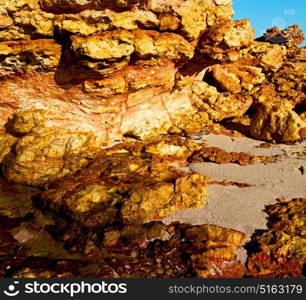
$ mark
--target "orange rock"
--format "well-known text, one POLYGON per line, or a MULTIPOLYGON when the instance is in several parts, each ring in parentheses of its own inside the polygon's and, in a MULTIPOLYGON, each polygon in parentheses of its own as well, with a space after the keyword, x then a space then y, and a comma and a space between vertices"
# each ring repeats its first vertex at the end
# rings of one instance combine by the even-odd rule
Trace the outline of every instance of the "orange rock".
POLYGON ((251 67, 252 66, 247 66, 231 65, 227 64, 225 65, 216 65, 212 66, 209 70, 216 83, 223 91, 235 93, 240 93, 243 89, 246 90, 251 91, 254 85, 262 84, 265 80, 265 75, 261 72, 261 68, 251 67))

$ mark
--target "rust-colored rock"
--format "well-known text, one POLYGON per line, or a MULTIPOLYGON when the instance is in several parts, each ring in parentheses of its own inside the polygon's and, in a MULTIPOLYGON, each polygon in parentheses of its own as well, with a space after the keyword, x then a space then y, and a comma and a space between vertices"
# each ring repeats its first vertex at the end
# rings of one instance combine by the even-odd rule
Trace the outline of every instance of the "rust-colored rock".
POLYGON ((26 184, 38 186, 42 186, 76 171, 83 166, 87 164, 89 159, 95 156, 99 145, 91 134, 83 133, 72 133, 68 131, 56 131, 48 130, 43 127, 37 127, 26 135, 18 139, 11 151, 5 158, 3 162, 4 166, 4 174, 8 181, 21 184, 26 184))
POLYGON ((175 211, 181 209, 203 207, 206 196, 206 184, 210 181, 207 177, 197 174, 185 174, 168 165, 176 161, 180 163, 185 155, 190 155, 190 150, 197 146, 171 139, 166 143, 162 141, 154 141, 149 144, 136 147, 131 144, 117 146, 101 152, 93 162, 72 177, 56 183, 52 185, 50 190, 41 195, 42 206, 57 212, 65 210, 68 215, 78 220, 79 223, 89 227, 95 227, 115 222, 120 214, 123 222, 129 224, 141 224, 168 216, 175 211), (161 150, 156 153, 156 149, 161 150))
POLYGON ((0 67, 1 77, 5 77, 16 73, 20 75, 30 71, 36 71, 40 72, 49 71, 55 70, 58 66, 61 54, 61 46, 52 40, 37 40, 33 41, 20 41, 0 42, 0 51, 2 57, 0 63, 0 67))
POLYGON ((272 157, 266 156, 257 156, 242 152, 227 152, 219 148, 215 147, 208 147, 204 145, 200 150, 196 151, 190 156, 188 157, 188 161, 192 163, 196 163, 208 161, 220 164, 235 163, 243 166, 253 164, 257 162, 269 163, 277 161, 277 156, 272 157))
POLYGON ((242 116, 252 104, 252 99, 249 95, 219 93, 215 87, 209 85, 202 81, 193 79, 180 81, 178 88, 173 88, 175 84, 175 77, 176 69, 172 63, 164 60, 142 62, 123 70, 121 74, 116 72, 112 77, 99 80, 87 79, 82 86, 76 86, 66 89, 58 85, 51 74, 27 74, 23 78, 15 77, 13 81, 6 79, 0 82, 0 90, 3 96, 1 100, 4 106, 2 120, 4 124, 14 109, 21 110, 43 108, 47 110, 48 118, 46 126, 55 129, 68 129, 72 131, 83 131, 94 132, 106 145, 116 140, 122 140, 124 135, 135 136, 142 139, 173 132, 190 134, 200 132, 209 120, 218 121, 228 118, 242 116), (42 82, 38 86, 36 82, 42 82))
POLYGON ((12 238, 8 240, 9 233, 0 233, 0 239, 4 241, 0 255, 1 261, 7 258, 10 262, 10 268, 9 272, 3 268, 0 273, 3 277, 9 273, 15 278, 55 278, 77 277, 112 278, 182 278, 198 277, 211 278, 230 277, 234 278, 243 277, 244 269, 241 262, 234 253, 235 249, 240 248, 245 239, 245 235, 240 232, 213 225, 192 226, 187 224, 171 225, 167 226, 161 223, 154 222, 142 226, 132 225, 119 228, 109 228, 104 230, 100 240, 96 240, 95 245, 88 241, 86 250, 90 251, 87 257, 55 260, 47 257, 27 257, 28 253, 24 251, 14 251, 13 246, 18 249, 18 243, 12 238), (24 256, 15 260, 11 259, 13 255, 24 256), (196 244, 196 240, 201 238, 201 244, 196 244), (209 233, 218 231, 218 235, 209 233))
POLYGON ((258 253, 253 254, 249 259, 247 264, 248 268, 248 274, 253 277, 264 277, 262 278, 277 277, 285 278, 290 277, 305 277, 305 271, 306 256, 305 251, 305 217, 306 199, 295 199, 291 201, 281 200, 280 198, 279 203, 272 205, 266 207, 266 211, 269 216, 271 223, 267 232, 257 238, 259 245, 258 253))
POLYGON ((213 65, 209 70, 208 74, 211 74, 217 85, 222 90, 226 92, 238 93, 244 90, 251 91, 254 85, 262 84, 265 80, 265 75, 261 72, 261 68, 253 67, 249 66, 229 65, 213 65))
MULTIPOLYGON (((0 161, 4 178, 0 178, 1 200, 0 235, 0 276, 30 277, 244 277, 244 269, 235 252, 244 243, 245 234, 213 225, 164 224, 156 222, 178 210, 200 208, 205 204, 208 184, 243 187, 250 185, 228 181, 213 182, 204 175, 184 172, 176 167, 185 167, 192 162, 236 163, 244 166, 256 162, 274 162, 277 157, 261 157, 239 152, 229 152, 187 140, 191 136, 201 136, 202 132, 224 133, 235 136, 230 128, 240 128, 243 134, 271 142, 294 142, 306 136, 305 113, 305 48, 298 48, 304 36, 296 24, 284 30, 272 28, 261 38, 254 40, 254 32, 249 19, 232 21, 232 0, 0 0, 0 161), (33 207, 30 197, 38 191, 32 185, 43 189, 33 197, 33 207)), ((297 200, 293 206, 284 204, 266 209, 273 218, 283 218, 259 239, 260 250, 248 260, 249 276, 301 277, 304 260, 299 209, 303 210, 304 200, 297 200)))
POLYGON ((259 106, 258 111, 254 117, 251 124, 250 129, 251 135, 256 138, 268 141, 281 141, 285 142, 298 140, 305 137, 305 133, 306 123, 301 119, 297 113, 292 110, 292 106, 288 104, 281 105, 267 102, 269 103, 263 103, 259 106))

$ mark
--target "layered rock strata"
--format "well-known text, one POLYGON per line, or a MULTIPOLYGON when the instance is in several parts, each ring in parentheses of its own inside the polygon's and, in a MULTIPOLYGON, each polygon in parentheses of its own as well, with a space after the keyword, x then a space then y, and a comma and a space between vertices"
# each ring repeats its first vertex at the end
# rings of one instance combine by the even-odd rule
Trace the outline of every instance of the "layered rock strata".
MULTIPOLYGON (((3 126, 15 110, 44 109, 48 112, 48 127, 56 129, 64 128, 73 131, 92 132, 99 137, 102 144, 109 144, 128 135, 141 139, 167 133, 193 134, 203 130, 205 124, 242 116, 250 107, 253 101, 250 95, 254 88, 270 81, 271 72, 276 74, 286 60, 289 52, 291 56, 298 51, 297 46, 303 39, 300 31, 295 27, 282 33, 288 36, 288 43, 284 45, 272 44, 268 42, 254 41, 254 32, 248 20, 230 21, 232 14, 231 1, 216 1, 179 0, 169 3, 162 1, 61 1, 16 0, 2 3, 0 40, 1 58, 0 64, 1 76, 0 88, 2 96, 1 103, 1 118, 3 126)), ((291 137, 279 137, 291 140, 303 137, 304 133, 295 132, 291 137)), ((285 83, 275 77, 271 81, 282 90, 285 83)), ((269 139, 268 135, 252 132, 257 138, 269 139)), ((292 72, 289 67, 284 67, 280 72, 292 72)), ((300 64, 301 75, 305 73, 305 68, 300 64)), ((290 90, 296 90, 292 82, 290 90)))
MULTIPOLYGON (((68 277, 75 276, 113 277, 242 277, 244 269, 235 252, 246 241, 243 233, 213 225, 161 224, 160 220, 178 210, 199 208, 204 205, 210 179, 203 175, 181 171, 176 168, 191 162, 208 161, 246 165, 257 161, 270 162, 275 159, 225 151, 179 138, 200 134, 204 129, 237 120, 248 120, 246 134, 265 141, 293 142, 306 137, 305 100, 306 50, 298 47, 305 38, 296 24, 284 30, 273 28, 257 41, 249 19, 233 21, 232 0, 86 0, 0 0, 0 160, 7 189, 13 184, 24 184, 45 189, 33 197, 35 206, 26 216, 35 219, 33 230, 47 231, 63 243, 71 252, 39 261, 41 254, 33 245, 20 246, 21 236, 11 228, 23 225, 25 216, 2 221, 0 215, 0 248, 0 276, 68 277), (80 264, 80 270, 75 269, 73 262, 80 264)), ((267 208, 268 213, 279 220, 259 240, 259 252, 248 260, 248 276, 301 277, 304 262, 301 226, 302 218, 295 207, 304 208, 305 200, 296 200, 290 204, 286 203, 267 208)))

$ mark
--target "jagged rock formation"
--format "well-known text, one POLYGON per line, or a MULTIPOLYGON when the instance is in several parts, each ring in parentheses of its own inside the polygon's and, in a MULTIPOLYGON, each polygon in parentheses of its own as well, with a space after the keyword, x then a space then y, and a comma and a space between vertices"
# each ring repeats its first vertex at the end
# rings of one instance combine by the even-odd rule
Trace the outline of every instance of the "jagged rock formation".
POLYGON ((179 154, 189 147, 195 147, 191 144, 182 144, 170 139, 168 143, 164 141, 157 141, 143 147, 130 144, 116 146, 101 152, 92 163, 78 173, 69 178, 65 178, 52 184, 46 192, 41 195, 41 206, 58 213, 64 211, 82 226, 95 227, 116 222, 119 215, 125 224, 141 224, 167 216, 179 209, 202 207, 206 196, 206 185, 210 180, 201 174, 189 174, 181 172, 167 163, 167 156, 163 157, 162 148, 167 152, 173 148, 175 152, 171 157, 175 162, 175 153, 179 154), (158 154, 154 154, 154 149, 159 149, 158 154))
MULTIPOLYGON (((140 226, 132 226, 108 228, 103 233, 103 237, 100 241, 96 240, 96 245, 89 241, 86 248, 89 253, 90 260, 82 258, 58 259, 51 259, 35 257, 26 257, 32 251, 21 246, 8 231, 0 231, 0 261, 5 261, 5 265, 13 266, 12 274, 14 278, 36 277, 43 278, 57 277, 61 278, 65 277, 136 278, 142 277, 155 278, 209 277, 213 278, 224 277, 240 278, 244 273, 244 267, 237 257, 234 251, 241 246, 245 239, 245 235, 240 232, 212 225, 193 226, 185 224, 167 226, 161 223, 155 222, 140 226), (18 255, 18 261, 13 259, 13 255, 18 255)), ((5 274, 5 270, 0 269, 0 275, 5 274)))
POLYGON ((270 222, 269 230, 257 238, 259 249, 258 253, 251 256, 248 261, 248 274, 253 277, 262 277, 266 278, 273 277, 279 277, 283 278, 292 277, 304 277, 306 260, 305 245, 305 217, 306 199, 296 199, 289 201, 279 199, 278 204, 267 206, 266 211, 269 216, 270 222))
MULTIPOLYGON (((207 196, 206 187, 210 179, 202 175, 179 171, 174 166, 184 166, 189 162, 208 161, 246 165, 258 161, 270 162, 271 158, 247 155, 243 153, 227 152, 179 138, 198 134, 208 127, 232 120, 248 119, 247 134, 266 141, 291 142, 306 137, 305 103, 306 51, 298 46, 305 39, 297 25, 282 31, 277 28, 269 29, 262 38, 255 40, 255 33, 248 19, 232 21, 232 0, 14 0, 10 1, 0 0, 0 160, 6 182, 10 184, 24 184, 47 189, 35 197, 36 203, 42 211, 49 211, 58 223, 52 232, 72 250, 82 252, 88 261, 83 264, 85 271, 78 273, 67 260, 59 261, 51 268, 52 259, 45 265, 35 262, 32 267, 29 255, 8 232, 0 230, 1 249, 0 261, 10 260, 17 255, 25 264, 13 276, 78 276, 215 277, 243 276, 244 270, 233 250, 244 242, 244 234, 215 226, 164 225, 155 221, 170 215, 177 210, 202 207, 207 196), (95 273, 98 264, 106 270, 101 273, 95 273), (131 256, 131 248, 136 254, 131 256)), ((252 277, 255 273, 251 258, 249 267, 252 277)), ((0 268, 0 276, 6 272, 0 268)))
MULTIPOLYGON (((2 125, 15 110, 36 109, 47 109, 49 118, 46 126, 55 129, 64 128, 73 131, 91 131, 100 137, 101 143, 108 144, 127 135, 144 138, 172 132, 192 134, 198 132, 210 121, 216 122, 243 115, 252 104, 252 99, 248 94, 253 88, 266 82, 268 73, 278 71, 286 57, 286 48, 293 52, 301 40, 301 34, 295 27, 295 35, 285 32, 289 37, 294 36, 294 41, 284 46, 262 42, 254 41, 254 32, 248 20, 231 21, 232 12, 231 1, 175 1, 167 4, 163 1, 59 1, 15 0, 8 3, 2 3, 0 40, 1 58, 0 66, 2 79, 0 83, 2 115, 2 125)), ((303 66, 300 74, 304 74, 303 66)))

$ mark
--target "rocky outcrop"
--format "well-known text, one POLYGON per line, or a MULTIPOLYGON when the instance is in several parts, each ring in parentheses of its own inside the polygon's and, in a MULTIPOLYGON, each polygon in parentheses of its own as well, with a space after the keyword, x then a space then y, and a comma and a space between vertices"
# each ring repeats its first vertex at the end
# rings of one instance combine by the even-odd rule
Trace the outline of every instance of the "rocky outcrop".
POLYGON ((11 40, 30 39, 38 37, 51 37, 56 32, 86 35, 92 34, 97 32, 118 29, 135 30, 143 27, 158 30, 168 30, 181 33, 189 40, 196 40, 204 29, 223 20, 230 19, 233 13, 231 0, 223 1, 216 0, 210 1, 192 0, 188 1, 178 0, 168 3, 159 0, 133 1, 113 1, 109 0, 105 1, 86 1, 60 0, 56 1, 42 0, 14 0, 9 2, 2 0, 0 3, 1 7, 0 26, 1 26, 0 39, 7 40, 11 40))
POLYGON ((168 142, 162 141, 153 141, 148 145, 141 146, 141 144, 135 147, 131 144, 121 145, 102 151, 93 162, 81 170, 79 174, 53 184, 48 191, 41 195, 42 206, 58 212, 65 208, 67 214, 76 219, 85 226, 94 227, 115 222, 120 214, 124 224, 141 224, 170 215, 174 210, 201 207, 206 196, 206 185, 210 180, 204 176, 197 174, 187 174, 180 172, 170 165, 176 162, 180 164, 198 145, 170 138, 168 142), (84 186, 84 180, 88 183, 84 186))
POLYGON ((228 64, 222 65, 216 64, 209 68, 209 73, 208 71, 207 76, 211 76, 217 85, 222 91, 226 92, 239 93, 243 90, 249 91, 253 89, 254 85, 257 85, 265 82, 265 76, 262 72, 262 69, 260 68, 249 66, 243 66, 232 64, 228 64))
POLYGON ((61 46, 53 40, 46 40, 22 41, 18 41, 0 42, 0 54, 1 52, 0 66, 1 78, 16 74, 21 75, 33 71, 42 72, 55 71, 59 63, 60 58, 61 54, 61 46))
MULTIPOLYGON (((301 34, 296 26, 281 33, 288 36, 288 43, 283 45, 269 43, 268 38, 263 41, 254 41, 254 32, 248 20, 231 21, 231 1, 219 1, 177 0, 167 4, 163 1, 59 1, 15 0, 8 3, 2 3, 0 42, 1 55, 0 60, 1 122, 4 126, 14 111, 45 109, 47 116, 46 127, 55 130, 90 132, 97 136, 101 143, 107 145, 128 136, 144 139, 168 133, 190 135, 200 132, 208 123, 217 122, 244 115, 256 99, 256 91, 264 84, 274 84, 281 96, 296 100, 296 105, 303 100, 304 88, 301 84, 305 69, 301 56, 296 55, 301 34)), ((276 28, 267 34, 276 34, 276 28)), ((290 140, 297 139, 295 134, 290 140)))
POLYGON ((266 211, 271 221, 269 228, 269 230, 257 238, 257 240, 259 247, 258 252, 251 256, 248 261, 248 274, 253 277, 271 278, 276 277, 284 278, 293 277, 303 277, 303 268, 305 268, 306 258, 304 248, 305 250, 305 234, 304 229, 305 227, 304 212, 306 205, 306 199, 296 199, 289 201, 279 199, 279 203, 267 206, 266 211))
POLYGON ((27 257, 33 250, 22 246, 12 235, 8 230, 0 232, 0 260, 5 266, 0 268, 0 274, 5 276, 9 273, 4 269, 9 265, 10 272, 14 278, 64 278, 68 277, 99 278, 180 278, 201 277, 212 278, 227 277, 238 278, 242 276, 244 271, 243 265, 235 253, 236 249, 240 248, 245 239, 244 233, 213 225, 192 226, 187 224, 171 225, 167 226, 158 222, 153 222, 142 226, 127 226, 120 228, 109 228, 103 231, 103 238, 94 246, 88 241, 87 250, 91 252, 91 260, 81 257, 68 257, 60 259, 36 257, 27 257), (104 250, 100 251, 99 246, 104 250))
MULTIPOLYGON (((146 140, 159 135, 172 134, 191 135, 199 133, 208 125, 243 116, 250 110, 255 111, 249 132, 253 137, 264 140, 293 141, 305 136, 305 123, 294 110, 305 98, 304 78, 305 74, 304 49, 297 48, 303 37, 296 25, 284 31, 269 30, 263 40, 254 41, 254 33, 249 20, 231 21, 231 1, 175 1, 167 4, 163 1, 58 1, 16 0, 2 4, 1 31, 2 36, 0 61, 1 123, 7 132, 18 138, 17 142, 5 164, 5 173, 9 181, 42 185, 78 169, 73 167, 70 171, 54 171, 54 177, 46 175, 44 184, 39 179, 47 170, 43 168, 36 181, 16 176, 17 156, 24 157, 25 147, 18 146, 28 139, 37 141, 34 153, 39 153, 53 147, 51 135, 58 131, 60 136, 93 136, 95 146, 88 144, 81 152, 86 148, 98 149, 129 137, 146 140), (269 42, 270 37, 284 35, 287 43, 280 44, 269 42), (7 39, 3 35, 20 32, 7 39), (45 121, 41 125, 40 113, 45 121), (28 36, 17 35, 23 32, 28 36)), ((12 144, 8 143, 3 153, 7 153, 12 144)), ((52 165, 52 157, 43 158, 52 165)), ((27 161, 33 166, 34 159, 27 161)))
POLYGON ((87 133, 73 133, 65 131, 57 131, 47 130, 42 127, 37 127, 28 134, 18 139, 12 147, 10 153, 4 157, 3 168, 5 176, 9 182, 32 185, 37 186, 47 184, 68 174, 73 173, 88 163, 89 159, 94 157, 100 146, 96 141, 94 136, 87 133))
POLYGON ((288 141, 294 141, 306 137, 306 123, 301 119, 297 113, 293 111, 291 105, 279 105, 272 103, 267 103, 261 105, 253 119, 251 125, 251 133, 255 138, 270 141, 276 140, 285 142, 288 141))
MULTIPOLYGON (((178 169, 192 162, 207 161, 221 163, 251 164, 257 161, 270 162, 269 158, 242 153, 230 152, 193 142, 184 138, 201 134, 204 129, 230 126, 230 122, 244 121, 244 133, 265 141, 294 142, 306 136, 305 108, 305 48, 298 48, 304 37, 297 25, 283 30, 272 28, 261 38, 254 40, 255 34, 248 19, 232 21, 232 0, 16 0, 8 1, 0 0, 0 162, 7 189, 16 184, 35 186, 42 190, 33 198, 36 208, 27 213, 39 223, 33 225, 35 229, 47 230, 70 250, 82 255, 84 270, 78 273, 67 259, 80 260, 67 254, 63 260, 48 258, 48 266, 32 266, 30 257, 34 256, 32 250, 19 245, 19 233, 0 232, 1 248, 0 261, 12 262, 15 276, 83 276, 128 277, 242 277, 245 271, 234 250, 244 242, 245 234, 213 225, 193 226, 184 224, 168 225, 156 222, 178 210, 203 207, 207 195, 207 185, 212 183, 205 175, 184 172, 178 169), (47 211, 53 223, 41 214, 47 211), (16 254, 21 261, 13 263, 16 254), (95 272, 96 267, 106 271, 95 272)), ((257 257, 249 264, 250 276, 256 275, 257 257)), ((247 188, 247 184, 225 181, 220 184, 247 188)), ((280 253, 271 248, 270 263, 280 253)), ((0 269, 0 275, 7 274, 6 266, 0 269)))

